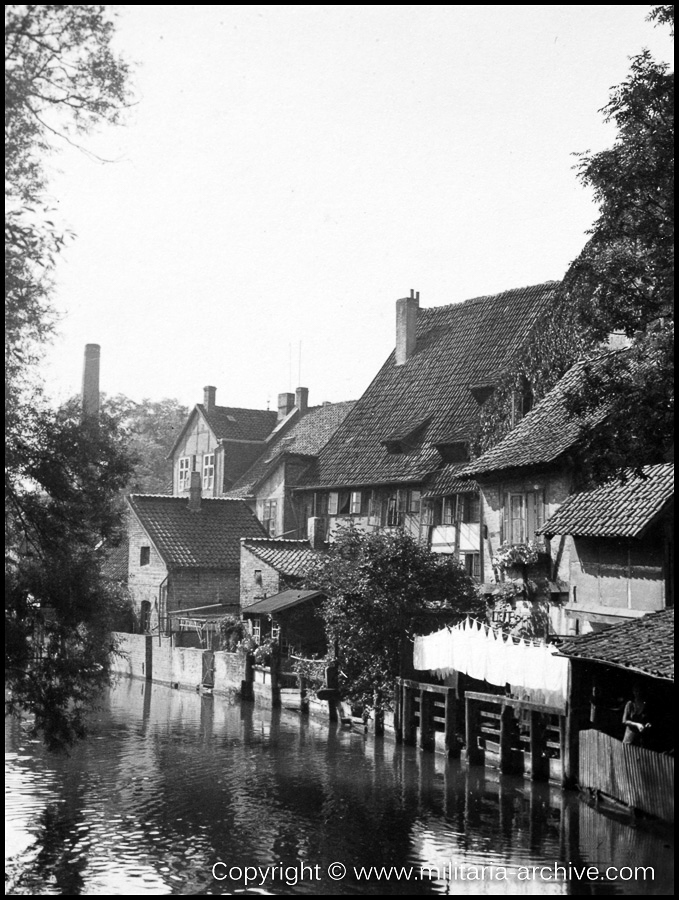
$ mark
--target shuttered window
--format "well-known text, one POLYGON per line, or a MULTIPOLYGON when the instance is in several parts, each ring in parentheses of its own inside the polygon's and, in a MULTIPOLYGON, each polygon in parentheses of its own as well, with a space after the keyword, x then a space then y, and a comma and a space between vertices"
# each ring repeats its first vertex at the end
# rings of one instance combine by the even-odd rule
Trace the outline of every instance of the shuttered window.
POLYGON ((536 530, 542 525, 544 516, 544 494, 542 490, 526 492, 506 492, 503 496, 503 514, 502 541, 511 544, 518 544, 536 540, 536 530))

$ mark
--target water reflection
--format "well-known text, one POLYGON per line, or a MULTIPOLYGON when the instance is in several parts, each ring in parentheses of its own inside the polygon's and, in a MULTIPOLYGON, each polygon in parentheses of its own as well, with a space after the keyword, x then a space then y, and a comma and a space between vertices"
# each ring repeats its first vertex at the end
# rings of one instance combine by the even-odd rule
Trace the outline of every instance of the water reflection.
POLYGON ((39 744, 27 743, 15 722, 7 724, 7 887, 10 894, 183 894, 232 893, 413 894, 472 893, 671 894, 673 853, 665 833, 607 817, 557 788, 450 763, 439 757, 306 720, 290 712, 274 712, 131 680, 121 680, 94 717, 91 741, 76 748, 70 758, 50 757, 39 744), (654 865, 656 881, 598 882, 534 879, 517 881, 518 866, 553 866, 556 862, 571 866, 654 865), (359 880, 351 869, 361 867, 413 867, 413 878, 359 880), (236 867, 271 867, 263 885, 245 884, 236 867), (341 883, 331 880, 326 870, 336 860, 350 869, 341 883), (296 883, 292 874, 303 864, 321 876, 296 883), (215 881, 212 866, 221 861, 226 879, 215 881), (422 865, 434 867, 415 882, 422 865))

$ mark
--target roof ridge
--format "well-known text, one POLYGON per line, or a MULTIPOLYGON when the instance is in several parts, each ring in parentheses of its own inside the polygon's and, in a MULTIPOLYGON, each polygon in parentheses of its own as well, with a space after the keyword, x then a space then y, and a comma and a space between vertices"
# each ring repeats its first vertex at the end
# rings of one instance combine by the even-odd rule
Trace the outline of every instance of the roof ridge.
MULTIPOLYGON (((276 410, 245 407, 238 407, 226 406, 215 404, 211 411, 223 410, 226 411, 246 412, 269 413, 274 415, 278 415, 276 410)), ((204 403, 197 403, 194 405, 209 413, 210 412, 207 408, 204 403)))
POLYGON ((548 280, 541 283, 508 289, 489 294, 480 295, 462 300, 436 306, 426 307, 420 307, 419 311, 425 313, 454 308, 460 308, 461 306, 478 304, 502 297, 506 295, 524 292, 528 290, 537 290, 561 284, 560 280, 548 280))

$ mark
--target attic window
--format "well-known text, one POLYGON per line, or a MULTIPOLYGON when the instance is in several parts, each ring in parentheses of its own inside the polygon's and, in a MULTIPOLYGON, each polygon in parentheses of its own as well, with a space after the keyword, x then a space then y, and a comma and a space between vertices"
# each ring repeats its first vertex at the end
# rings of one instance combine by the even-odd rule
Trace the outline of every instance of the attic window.
POLYGON ((146 566, 150 564, 150 546, 141 546, 140 549, 139 566, 146 566))
POLYGON ((228 413, 226 417, 228 421, 232 423, 236 423, 236 418, 229 414, 228 413))
POLYGON ((432 417, 427 417, 426 419, 408 423, 405 424, 381 441, 382 444, 389 454, 404 454, 416 449, 423 439, 425 431, 432 417))
POLYGON ((482 384, 470 385, 468 389, 472 395, 478 406, 482 406, 492 395, 495 389, 495 384, 483 383, 482 384))
POLYGON ((436 444, 436 448, 444 462, 449 463, 454 463, 465 462, 469 460, 469 446, 467 441, 449 441, 451 442, 440 443, 436 444))

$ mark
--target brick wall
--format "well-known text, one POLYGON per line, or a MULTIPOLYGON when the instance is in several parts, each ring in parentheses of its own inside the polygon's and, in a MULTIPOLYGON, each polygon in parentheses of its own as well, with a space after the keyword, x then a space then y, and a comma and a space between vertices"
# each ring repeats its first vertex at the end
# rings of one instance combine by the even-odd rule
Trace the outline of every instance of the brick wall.
POLYGON ((240 586, 240 608, 243 609, 251 605, 258 600, 275 595, 282 590, 280 574, 276 569, 263 562, 241 542, 240 586), (261 572, 261 584, 257 579, 255 572, 261 572))
POLYGON ((182 569, 173 572, 168 582, 168 612, 223 603, 228 607, 227 614, 238 614, 240 610, 239 575, 236 570, 214 569, 182 569))
POLYGON ((128 564, 128 585, 136 613, 140 613, 142 601, 149 601, 152 612, 151 628, 157 626, 158 616, 158 600, 160 586, 167 576, 168 571, 163 561, 134 513, 130 512, 128 519, 129 551, 128 564), (149 547, 149 562, 145 565, 141 565, 141 547, 149 547))

